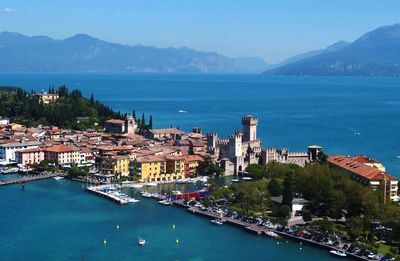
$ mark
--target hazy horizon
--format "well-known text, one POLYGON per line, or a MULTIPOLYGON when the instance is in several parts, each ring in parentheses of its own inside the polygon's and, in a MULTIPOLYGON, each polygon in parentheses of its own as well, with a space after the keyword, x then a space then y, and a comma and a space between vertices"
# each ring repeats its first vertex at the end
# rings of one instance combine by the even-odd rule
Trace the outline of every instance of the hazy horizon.
POLYGON ((371 0, 337 1, 328 3, 314 0, 289 1, 285 0, 278 3, 267 3, 263 1, 229 1, 223 0, 216 2, 205 0, 200 2, 164 1, 159 0, 143 1, 122 1, 117 4, 103 0, 82 2, 74 0, 66 2, 45 0, 38 2, 15 0, 5 0, 0 3, 1 12, 0 17, 0 31, 9 31, 21 33, 29 36, 36 35, 44 35, 57 39, 64 39, 79 33, 87 34, 106 41, 129 45, 145 45, 159 47, 187 47, 201 51, 216 52, 231 57, 259 57, 270 63, 276 63, 297 54, 325 47, 340 40, 353 41, 366 32, 381 26, 399 22, 397 12, 400 7, 400 2, 392 0, 386 1, 385 5, 371 0))

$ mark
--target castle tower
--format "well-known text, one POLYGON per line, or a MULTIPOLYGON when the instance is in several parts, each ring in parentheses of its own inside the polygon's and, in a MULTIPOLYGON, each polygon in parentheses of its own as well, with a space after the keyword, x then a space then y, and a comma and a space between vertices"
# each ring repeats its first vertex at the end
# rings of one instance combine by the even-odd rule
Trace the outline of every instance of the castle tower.
POLYGON ((258 118, 254 116, 250 115, 249 115, 242 117, 243 133, 243 140, 244 142, 257 140, 257 134, 256 136, 258 122, 258 118))
POLYGON ((309 160, 312 162, 317 160, 320 152, 321 152, 322 149, 323 148, 317 145, 310 145, 312 146, 308 146, 308 152, 309 160))
POLYGON ((127 133, 132 134, 136 132, 137 125, 134 118, 130 115, 127 115, 124 121, 124 132, 127 133))
POLYGON ((243 133, 244 132, 238 131, 234 133, 236 134, 231 134, 229 137, 229 157, 232 158, 237 157, 241 157, 243 153, 242 149, 242 145, 243 133))
POLYGON ((208 152, 212 154, 216 153, 218 137, 217 133, 213 132, 211 132, 207 134, 207 148, 208 152))

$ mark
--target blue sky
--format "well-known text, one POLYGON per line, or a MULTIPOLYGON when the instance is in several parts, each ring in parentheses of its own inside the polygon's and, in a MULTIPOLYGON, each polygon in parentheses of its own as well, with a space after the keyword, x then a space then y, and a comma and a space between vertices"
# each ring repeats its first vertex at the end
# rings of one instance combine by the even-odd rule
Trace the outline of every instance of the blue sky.
POLYGON ((276 62, 296 54, 310 50, 322 48, 339 40, 353 41, 362 34, 377 27, 400 22, 400 0, 394 0, 278 0, 274 1, 260 0, 101 0, 0 0, 0 31, 14 31, 29 35, 47 35, 54 38, 62 39, 82 32, 109 41, 132 45, 141 44, 162 47, 188 47, 203 51, 215 51, 228 56, 259 56, 270 62, 276 62))

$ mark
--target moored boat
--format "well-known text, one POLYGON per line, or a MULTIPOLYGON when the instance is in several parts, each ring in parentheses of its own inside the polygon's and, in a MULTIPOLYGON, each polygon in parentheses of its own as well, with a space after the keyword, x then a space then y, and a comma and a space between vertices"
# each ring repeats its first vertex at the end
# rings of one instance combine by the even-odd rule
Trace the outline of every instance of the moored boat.
POLYGON ((211 222, 217 225, 223 225, 224 224, 223 220, 218 219, 215 219, 211 220, 211 222))
POLYGON ((165 205, 172 205, 172 201, 170 200, 164 199, 166 200, 163 200, 159 201, 160 204, 165 205))
POLYGON ((144 246, 146 242, 144 239, 139 239, 138 243, 140 246, 144 246))
POLYGON ((57 176, 52 178, 56 179, 54 180, 61 180, 65 178, 63 177, 57 176))
POLYGON ((338 250, 331 250, 330 253, 337 256, 342 257, 346 257, 347 255, 344 251, 338 250))

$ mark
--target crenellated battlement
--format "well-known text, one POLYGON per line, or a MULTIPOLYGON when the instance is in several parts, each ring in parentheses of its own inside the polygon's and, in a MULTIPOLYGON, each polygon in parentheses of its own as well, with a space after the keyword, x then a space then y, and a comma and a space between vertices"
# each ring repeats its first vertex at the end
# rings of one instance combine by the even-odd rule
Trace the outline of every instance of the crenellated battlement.
POLYGON ((258 118, 252 115, 248 115, 243 117, 242 118, 242 124, 245 125, 251 125, 253 126, 258 124, 258 118))

